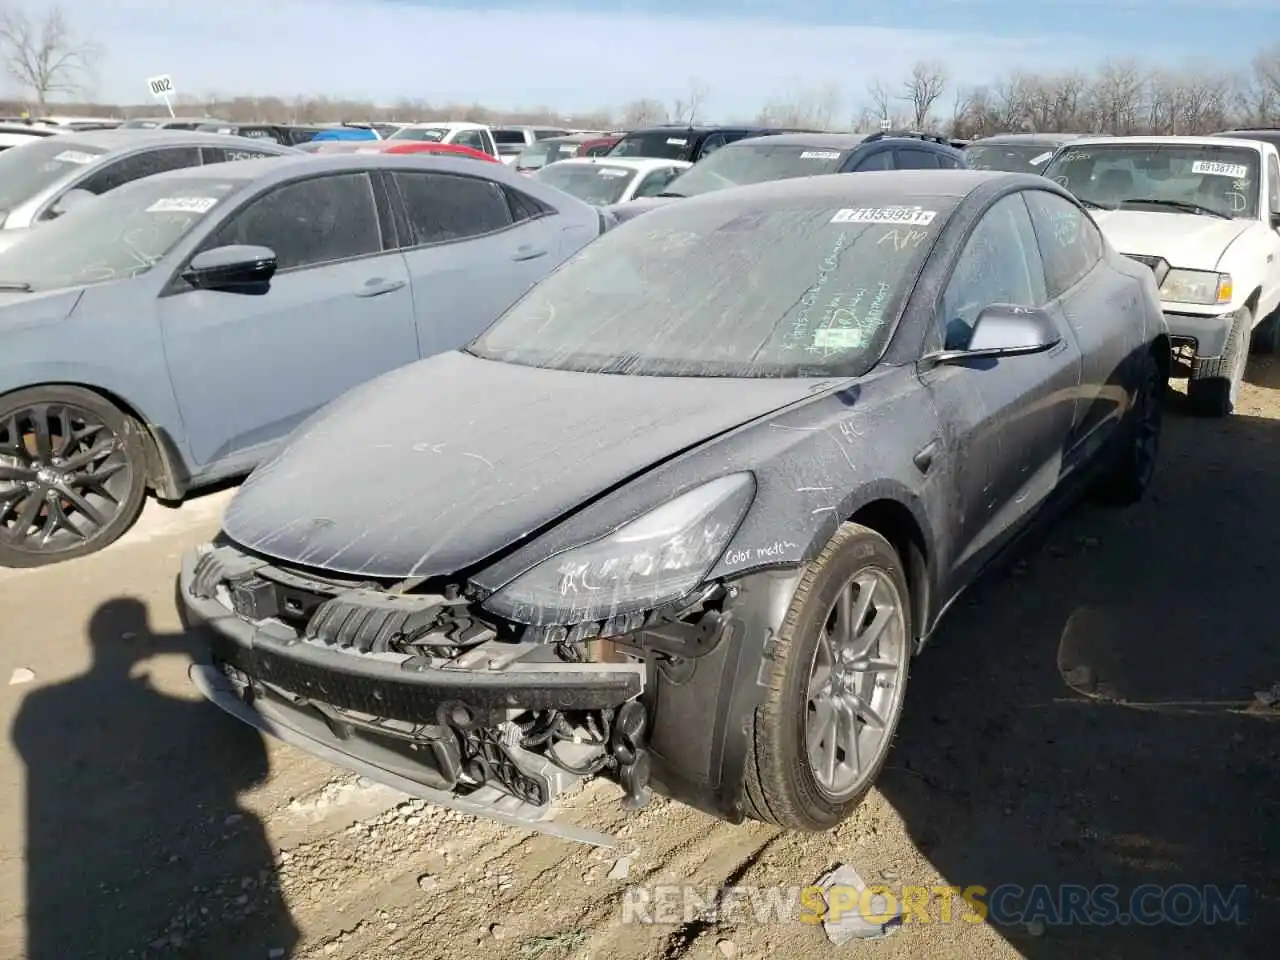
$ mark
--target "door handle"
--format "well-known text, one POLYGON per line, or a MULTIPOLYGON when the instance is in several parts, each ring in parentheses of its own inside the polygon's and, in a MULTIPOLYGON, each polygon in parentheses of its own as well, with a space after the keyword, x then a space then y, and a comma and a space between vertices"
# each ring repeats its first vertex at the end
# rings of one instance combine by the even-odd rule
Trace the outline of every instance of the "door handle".
POLYGON ((511 259, 516 262, 520 262, 532 260, 547 254, 548 250, 545 248, 537 248, 530 245, 525 245, 518 248, 516 252, 511 259))
POLYGON ((370 298, 383 295, 403 288, 407 282, 403 280, 386 280, 382 278, 372 278, 366 282, 363 287, 354 295, 360 298, 370 298))
POLYGON ((927 475, 932 465, 940 445, 937 439, 931 441, 918 451, 913 458, 913 462, 922 475, 927 475))

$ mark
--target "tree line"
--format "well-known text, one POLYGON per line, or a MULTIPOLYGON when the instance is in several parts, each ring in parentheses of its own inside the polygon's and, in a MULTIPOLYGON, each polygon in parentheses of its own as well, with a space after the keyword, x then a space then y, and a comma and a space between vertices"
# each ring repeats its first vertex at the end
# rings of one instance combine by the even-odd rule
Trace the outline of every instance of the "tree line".
MULTIPOLYGON (((714 89, 692 77, 684 93, 669 103, 646 96, 617 107, 567 114, 551 106, 514 110, 473 103, 436 102, 423 98, 404 98, 389 106, 324 96, 235 96, 179 94, 173 101, 174 110, 237 122, 318 123, 358 120, 401 121, 445 118, 480 122, 543 124, 589 129, 632 128, 656 123, 739 122, 776 126, 866 131, 909 128, 968 138, 1009 131, 1097 132, 1115 134, 1203 134, 1238 126, 1280 126, 1280 42, 1241 62, 1237 70, 1175 69, 1148 66, 1135 59, 1111 61, 1092 72, 1074 71, 1052 74, 1018 70, 986 84, 964 85, 953 82, 943 62, 918 61, 899 79, 880 78, 852 97, 836 81, 787 90, 765 102, 754 116, 722 116, 714 113, 714 89)), ((103 50, 90 39, 78 36, 60 6, 44 7, 35 16, 16 4, 0 4, 0 56, 9 75, 26 94, 23 102, 0 102, 0 112, 59 113, 132 117, 167 113, 162 104, 100 104, 87 100, 103 50)))

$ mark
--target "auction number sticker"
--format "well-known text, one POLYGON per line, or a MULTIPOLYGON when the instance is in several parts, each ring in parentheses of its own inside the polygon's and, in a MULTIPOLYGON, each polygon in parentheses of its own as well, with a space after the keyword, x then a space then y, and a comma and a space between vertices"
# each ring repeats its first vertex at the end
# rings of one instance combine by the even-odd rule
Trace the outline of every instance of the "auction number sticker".
POLYGON ((56 161, 83 165, 93 163, 97 158, 95 155, 79 151, 71 150, 66 150, 56 155, 53 159, 56 161))
POLYGON ((668 138, 666 141, 667 144, 672 145, 683 146, 687 145, 687 140, 679 138, 668 138))
POLYGON ((830 223, 852 223, 926 226, 932 223, 936 216, 936 211, 915 207, 882 207, 878 208, 840 209, 831 219, 830 223))
POLYGON ((1233 164, 1214 161, 1199 160, 1192 163, 1192 173, 1228 177, 1235 179, 1244 179, 1248 177, 1249 170, 1247 166, 1242 164, 1233 164))
POLYGON ((841 154, 835 151, 805 151, 800 154, 800 159, 825 160, 835 160, 839 159, 841 154))
POLYGON ((1049 160, 1053 155, 1053 151, 1048 151, 1034 157, 1029 160, 1029 163, 1034 166, 1038 166, 1049 160))
POLYGON ((631 171, 614 167, 601 167, 598 171, 599 176, 618 178, 630 176, 631 171))
POLYGON ((171 197, 158 200, 147 208, 145 212, 162 213, 206 213, 217 204, 218 199, 209 197, 171 197))
POLYGON ((821 349, 856 349, 865 346, 865 339, 860 329, 851 327, 831 327, 815 330, 813 338, 813 347, 821 349))

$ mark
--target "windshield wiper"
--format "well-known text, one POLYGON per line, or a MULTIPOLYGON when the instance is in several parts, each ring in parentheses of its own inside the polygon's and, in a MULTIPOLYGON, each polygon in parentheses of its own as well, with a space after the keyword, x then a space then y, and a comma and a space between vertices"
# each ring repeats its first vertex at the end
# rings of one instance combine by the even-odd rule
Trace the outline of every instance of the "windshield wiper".
POLYGON ((0 281, 0 291, 11 292, 33 292, 34 288, 30 283, 22 282, 18 282, 0 281))
POLYGON ((1116 208, 1090 200, 1080 197, 1079 200, 1082 205, 1089 209, 1106 210, 1114 210, 1116 208))
POLYGON ((660 198, 687 198, 687 195, 678 192, 670 191, 664 191, 653 196, 660 198))
POLYGON ((1231 220, 1230 216, 1219 211, 1190 202, 1176 200, 1162 199, 1132 198, 1121 202, 1120 207, 1132 204, 1168 207, 1179 211, 1231 220))

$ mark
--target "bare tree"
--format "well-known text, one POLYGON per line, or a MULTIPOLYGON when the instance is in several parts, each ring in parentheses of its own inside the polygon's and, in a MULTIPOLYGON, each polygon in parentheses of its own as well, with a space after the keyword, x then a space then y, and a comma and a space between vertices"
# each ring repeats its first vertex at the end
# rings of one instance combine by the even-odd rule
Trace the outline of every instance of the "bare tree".
POLYGON ((697 118, 699 112, 709 97, 709 89, 705 84, 696 78, 690 78, 688 82, 688 88, 685 95, 674 99, 670 115, 672 122, 681 123, 692 125, 697 118))
POLYGON ((828 82, 819 87, 811 89, 792 89, 783 96, 767 102, 755 119, 756 123, 767 126, 829 129, 841 107, 843 98, 839 85, 834 82, 828 82))
POLYGON ((623 127, 632 128, 648 126, 669 121, 669 117, 666 109, 661 102, 648 98, 642 98, 633 101, 623 107, 621 115, 621 123, 623 127))
POLYGON ((43 113, 51 97, 80 93, 92 84, 93 66, 101 53, 96 45, 76 38, 61 7, 52 6, 34 20, 19 6, 9 5, 0 10, 0 52, 5 58, 8 72, 34 100, 37 111, 43 113))
POLYGON ((913 67, 911 73, 904 85, 904 92, 901 99, 906 101, 912 113, 915 129, 920 130, 926 128, 932 108, 945 92, 946 84, 946 69, 939 61, 919 61, 913 67))
POLYGON ((882 127, 888 127, 892 121, 891 103, 893 99, 881 81, 877 79, 871 82, 868 87, 867 94, 876 119, 882 127))

